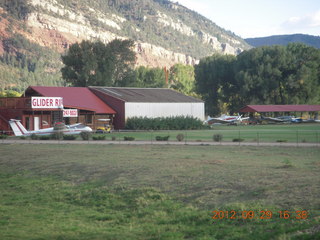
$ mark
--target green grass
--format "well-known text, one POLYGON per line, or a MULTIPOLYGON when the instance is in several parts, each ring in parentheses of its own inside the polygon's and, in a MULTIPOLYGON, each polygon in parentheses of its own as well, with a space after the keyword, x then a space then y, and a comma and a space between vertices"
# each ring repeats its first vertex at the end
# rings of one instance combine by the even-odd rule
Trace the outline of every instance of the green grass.
POLYGON ((0 145, 0 239, 258 239, 315 239, 320 237, 319 227, 320 221, 320 169, 319 148, 273 148, 206 146, 167 146, 149 145, 143 146, 101 145, 35 145, 0 145), (237 210, 240 214, 243 210, 259 212, 268 209, 274 213, 273 219, 227 219, 215 220, 211 219, 213 210, 237 210), (306 220, 288 219, 280 219, 276 212, 281 210, 291 211, 293 217, 296 210, 308 210, 309 216, 306 220))
POLYGON ((240 138, 247 142, 276 142, 279 140, 284 140, 288 142, 299 142, 320 143, 320 124, 272 124, 274 125, 238 126, 215 125, 209 130, 179 131, 157 131, 125 132, 114 132, 106 136, 106 140, 111 140, 112 136, 116 137, 116 140, 123 139, 123 136, 133 136, 136 140, 155 141, 156 136, 170 136, 170 141, 177 141, 175 137, 179 134, 184 134, 184 141, 213 141, 213 135, 217 134, 221 134, 223 137, 222 141, 227 142, 232 142, 233 139, 240 138))
MULTIPOLYGON (((135 131, 137 132, 123 131, 119 132, 115 131, 109 134, 94 134, 91 136, 97 140, 105 136, 105 140, 112 141, 123 141, 125 137, 133 137, 137 141, 156 141, 157 136, 163 137, 170 136, 169 141, 178 141, 175 137, 179 134, 183 134, 184 138, 183 142, 194 141, 204 142, 213 141, 213 135, 220 134, 222 135, 222 142, 231 142, 235 139, 242 139, 246 142, 268 142, 275 143, 281 141, 281 142, 298 143, 320 143, 320 124, 271 124, 269 125, 253 125, 246 126, 242 125, 238 126, 215 125, 209 130, 174 131, 135 131)), ((76 140, 82 140, 79 135, 76 140)))

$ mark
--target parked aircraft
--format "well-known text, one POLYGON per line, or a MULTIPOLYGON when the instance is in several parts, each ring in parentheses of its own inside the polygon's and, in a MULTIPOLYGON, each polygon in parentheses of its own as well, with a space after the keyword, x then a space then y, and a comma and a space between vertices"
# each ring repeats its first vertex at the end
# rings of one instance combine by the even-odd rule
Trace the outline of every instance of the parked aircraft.
POLYGON ((211 124, 217 123, 228 124, 236 124, 243 121, 244 120, 249 119, 249 117, 245 117, 244 119, 241 115, 233 116, 229 116, 224 114, 217 118, 213 118, 209 117, 208 118, 206 122, 206 123, 211 124))
POLYGON ((272 117, 261 117, 261 120, 266 120, 271 122, 286 123, 299 123, 303 122, 303 119, 301 118, 297 118, 294 116, 282 116, 274 118, 272 117))
POLYGON ((56 124, 54 127, 50 128, 42 129, 34 131, 30 131, 26 130, 24 126, 21 124, 20 120, 10 119, 9 123, 16 137, 17 136, 29 136, 33 134, 38 135, 50 135, 56 133, 62 133, 66 135, 72 135, 79 134, 82 132, 92 132, 91 128, 80 123, 75 124, 71 125, 65 125, 64 123, 56 124))

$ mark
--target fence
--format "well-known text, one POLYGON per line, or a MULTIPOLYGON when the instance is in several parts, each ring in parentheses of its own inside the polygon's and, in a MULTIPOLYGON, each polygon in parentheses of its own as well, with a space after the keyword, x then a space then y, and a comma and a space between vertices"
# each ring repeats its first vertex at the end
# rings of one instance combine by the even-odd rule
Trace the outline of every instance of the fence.
MULTIPOLYGON (((94 134, 94 139, 99 139, 94 141, 91 137, 89 140, 83 141, 79 135, 76 142, 87 142, 92 144, 99 143, 139 144, 189 144, 232 145, 281 145, 298 146, 302 145, 311 146, 320 146, 320 130, 296 130, 298 131, 290 130, 223 130, 193 130, 189 131, 116 131, 104 135, 106 137, 95 137, 98 136, 104 136, 101 134, 94 134)), ((18 137, 10 137, 5 140, 3 138, 2 142, 6 142, 21 139, 18 137)), ((29 137, 24 140, 32 142, 29 137)), ((68 141, 63 141, 59 140, 59 142, 66 142, 68 141)), ((46 141, 51 143, 54 141, 46 141)))

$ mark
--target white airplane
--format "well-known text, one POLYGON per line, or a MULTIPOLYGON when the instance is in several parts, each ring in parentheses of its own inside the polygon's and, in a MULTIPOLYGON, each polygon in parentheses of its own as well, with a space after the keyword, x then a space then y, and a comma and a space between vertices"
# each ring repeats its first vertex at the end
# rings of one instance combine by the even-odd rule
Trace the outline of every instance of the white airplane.
POLYGON ((9 123, 16 137, 17 136, 31 136, 32 134, 39 135, 50 135, 56 133, 62 133, 66 135, 72 135, 79 134, 82 132, 92 132, 91 128, 80 123, 75 124, 71 125, 65 125, 62 123, 51 128, 42 129, 34 131, 30 131, 26 130, 24 126, 21 124, 20 120, 10 119, 9 123))
POLYGON ((213 118, 209 117, 208 118, 206 122, 208 124, 220 123, 225 124, 236 124, 250 118, 248 117, 243 118, 241 115, 235 116, 229 116, 224 114, 217 118, 213 118))
POLYGON ((271 122, 286 123, 299 123, 303 122, 303 119, 301 118, 297 118, 294 116, 282 116, 274 118, 272 117, 263 117, 262 115, 261 120, 266 120, 271 122))

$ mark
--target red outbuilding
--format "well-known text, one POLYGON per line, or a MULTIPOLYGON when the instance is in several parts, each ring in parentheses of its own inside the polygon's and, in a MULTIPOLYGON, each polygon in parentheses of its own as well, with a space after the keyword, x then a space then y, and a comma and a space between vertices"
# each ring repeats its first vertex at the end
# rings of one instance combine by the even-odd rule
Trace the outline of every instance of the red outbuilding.
POLYGON ((71 124, 79 122, 89 126, 93 129, 96 129, 98 125, 98 119, 110 119, 111 125, 116 112, 87 88, 75 87, 53 87, 31 86, 25 92, 23 97, 17 98, 0 98, 0 129, 3 131, 10 131, 10 128, 8 124, 8 119, 17 119, 21 120, 23 125, 29 130, 36 130, 44 128, 52 127, 55 122, 63 121, 67 124, 71 124))
POLYGON ((277 116, 279 113, 290 114, 294 113, 295 114, 300 113, 301 116, 304 113, 308 113, 309 115, 313 115, 313 118, 318 119, 318 114, 320 111, 320 105, 247 105, 239 110, 239 113, 248 113, 252 114, 255 113, 274 114, 274 112, 277 116))

